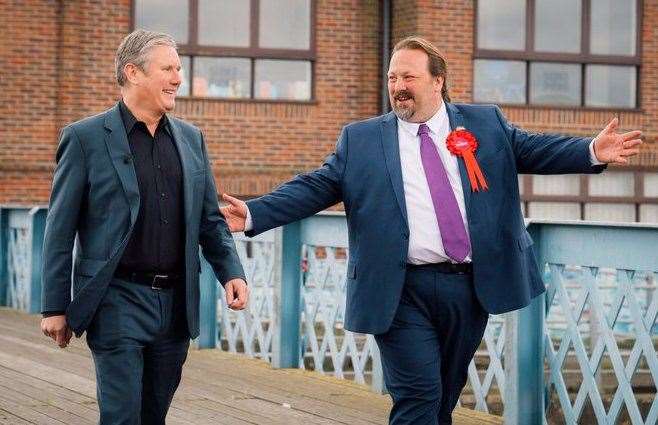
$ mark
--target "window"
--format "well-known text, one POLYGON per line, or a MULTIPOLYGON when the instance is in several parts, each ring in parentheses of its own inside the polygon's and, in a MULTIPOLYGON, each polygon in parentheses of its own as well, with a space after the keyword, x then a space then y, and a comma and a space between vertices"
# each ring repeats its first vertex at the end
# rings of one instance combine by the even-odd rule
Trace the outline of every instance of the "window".
POLYGON ((489 102, 513 105, 530 105, 605 108, 637 108, 638 73, 640 62, 639 47, 639 0, 481 0, 477 2, 474 66, 474 80, 473 101, 478 102, 489 102))
POLYGON ((634 170, 609 170, 602 174, 594 175, 525 175, 520 179, 523 183, 519 185, 522 196, 523 209, 529 218, 552 219, 579 219, 601 221, 634 221, 658 223, 658 173, 638 168, 634 170))
POLYGON ((312 98, 313 64, 315 59, 314 34, 314 0, 133 0, 133 27, 169 33, 177 40, 183 69, 183 82, 179 90, 179 96, 232 99, 261 99, 307 101, 312 98))

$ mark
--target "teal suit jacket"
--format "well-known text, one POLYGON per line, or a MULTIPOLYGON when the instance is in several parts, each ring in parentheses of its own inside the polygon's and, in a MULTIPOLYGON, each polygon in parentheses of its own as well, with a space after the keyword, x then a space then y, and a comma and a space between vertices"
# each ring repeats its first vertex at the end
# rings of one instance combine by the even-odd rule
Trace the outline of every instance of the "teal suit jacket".
MULTIPOLYGON (((114 272, 133 231, 140 205, 140 194, 126 133, 118 105, 100 114, 69 125, 62 130, 56 157, 56 165, 46 226, 43 253, 42 288, 42 311, 66 311, 68 324, 78 336, 86 330, 113 277, 114 272), (77 235, 75 258, 72 253, 77 235)), ((230 231, 218 208, 216 187, 202 134, 199 129, 181 120, 168 116, 172 133, 182 166, 184 205, 186 314, 189 332, 193 339, 199 332, 199 246, 222 284, 232 279, 245 277, 230 231)))

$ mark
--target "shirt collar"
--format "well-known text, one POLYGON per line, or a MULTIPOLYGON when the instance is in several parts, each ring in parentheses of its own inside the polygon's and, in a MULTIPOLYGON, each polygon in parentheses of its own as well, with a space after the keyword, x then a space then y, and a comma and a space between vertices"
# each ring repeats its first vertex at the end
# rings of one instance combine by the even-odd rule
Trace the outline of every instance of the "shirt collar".
MULTIPOLYGON (((119 100, 119 106, 123 123, 126 130, 126 134, 130 134, 136 124, 139 122, 127 106, 123 100, 119 100)), ((171 131, 169 126, 169 122, 168 118, 165 113, 160 120, 158 124, 158 128, 162 126, 167 132, 171 137, 171 131)))
MULTIPOLYGON (((438 111, 428 120, 425 123, 433 134, 438 134, 442 127, 448 120, 447 112, 445 102, 441 102, 441 105, 438 111)), ((398 117, 398 125, 403 129, 410 134, 415 137, 418 135, 418 130, 421 123, 414 123, 402 120, 398 117)))

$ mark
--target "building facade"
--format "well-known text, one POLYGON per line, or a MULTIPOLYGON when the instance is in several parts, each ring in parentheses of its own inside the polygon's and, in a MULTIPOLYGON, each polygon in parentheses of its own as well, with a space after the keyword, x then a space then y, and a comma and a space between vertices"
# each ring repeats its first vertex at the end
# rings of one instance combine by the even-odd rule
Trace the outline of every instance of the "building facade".
POLYGON ((114 54, 121 39, 135 27, 166 31, 178 40, 185 78, 174 113, 203 129, 220 190, 247 198, 264 193, 294 175, 317 167, 332 150, 343 124, 385 112, 384 78, 389 48, 405 35, 418 34, 435 42, 448 58, 451 101, 499 104, 510 121, 530 131, 594 135, 614 116, 619 116, 622 130, 643 129, 646 143, 640 156, 628 167, 613 167, 601 176, 525 176, 521 181, 525 215, 541 218, 658 222, 658 32, 654 24, 658 18, 658 0, 276 0, 58 0, 0 1, 2 84, 0 113, 0 205, 47 205, 59 129, 68 123, 111 107, 120 97, 114 74, 114 54))

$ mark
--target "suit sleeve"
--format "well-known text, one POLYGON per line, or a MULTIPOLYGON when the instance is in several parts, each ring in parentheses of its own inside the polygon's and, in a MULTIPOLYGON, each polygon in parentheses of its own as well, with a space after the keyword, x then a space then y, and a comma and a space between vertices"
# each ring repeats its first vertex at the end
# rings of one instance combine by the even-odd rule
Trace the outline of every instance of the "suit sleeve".
POLYGON ((514 126, 507 121, 498 107, 494 108, 498 120, 505 133, 514 153, 518 173, 537 174, 597 173, 601 173, 607 165, 592 165, 589 148, 592 138, 574 137, 552 134, 530 133, 514 126))
POLYGON ((336 204, 342 200, 342 190, 341 185, 347 162, 348 142, 348 130, 344 128, 337 142, 335 152, 328 156, 321 167, 311 172, 299 175, 280 186, 272 192, 247 203, 253 222, 253 229, 244 233, 250 237, 271 229, 308 217, 336 204))
POLYGON ((211 166, 208 158, 205 143, 201 134, 202 149, 206 170, 205 174, 206 178, 205 189, 199 231, 199 241, 203 255, 212 267, 218 280, 222 285, 235 278, 246 279, 232 235, 224 218, 219 211, 216 186, 211 166))
POLYGON ((77 228, 78 217, 81 210, 87 187, 87 176, 84 152, 80 141, 73 127, 66 127, 62 131, 56 157, 56 163, 44 236, 42 275, 42 312, 65 311, 71 300, 71 288, 72 254, 77 228))

